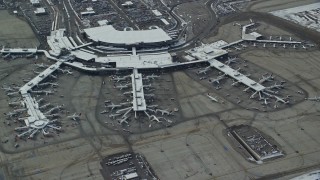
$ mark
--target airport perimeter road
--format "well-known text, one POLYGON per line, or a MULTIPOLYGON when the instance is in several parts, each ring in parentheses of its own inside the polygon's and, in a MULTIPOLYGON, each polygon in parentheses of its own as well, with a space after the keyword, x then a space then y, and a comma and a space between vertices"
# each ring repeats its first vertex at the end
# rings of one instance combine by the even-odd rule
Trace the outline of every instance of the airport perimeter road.
MULTIPOLYGON (((207 25, 205 29, 203 29, 200 33, 196 35, 191 39, 185 43, 171 49, 170 50, 171 52, 175 52, 184 51, 187 49, 188 49, 194 45, 196 43, 204 38, 212 31, 213 31, 217 24, 217 18, 215 13, 212 8, 212 3, 214 3, 213 7, 214 6, 216 5, 218 1, 214 0, 210 0, 206 2, 206 7, 209 13, 208 25, 207 25)), ((179 5, 181 4, 177 4, 172 7, 172 11, 179 5)))

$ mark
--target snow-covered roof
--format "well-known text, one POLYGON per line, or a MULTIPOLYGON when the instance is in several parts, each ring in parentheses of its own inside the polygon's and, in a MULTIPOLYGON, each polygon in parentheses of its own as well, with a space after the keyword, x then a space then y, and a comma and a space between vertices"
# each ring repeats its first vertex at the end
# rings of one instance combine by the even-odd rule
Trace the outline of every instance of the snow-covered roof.
POLYGON ((98 26, 103 26, 108 24, 109 21, 107 20, 101 20, 96 22, 100 25, 98 26))
POLYGON ((82 50, 74 50, 76 51, 71 51, 71 54, 75 56, 79 59, 81 59, 85 61, 87 61, 97 58, 97 56, 93 54, 86 52, 82 50))
POLYGON ((160 19, 165 25, 169 25, 170 24, 166 19, 162 18, 160 19))
POLYGON ((152 10, 153 13, 157 16, 162 16, 162 13, 155 9, 156 10, 152 10))
POLYGON ((136 68, 135 70, 134 68, 133 73, 131 76, 132 81, 133 97, 133 107, 134 111, 145 111, 146 109, 146 102, 144 98, 144 92, 143 87, 142 74, 137 72, 139 71, 136 68))
POLYGON ((46 12, 45 8, 35 8, 37 9, 33 12, 36 14, 42 14, 46 13, 46 12))
POLYGON ((141 69, 146 68, 156 68, 160 66, 168 64, 172 64, 172 58, 170 54, 168 53, 144 53, 146 54, 130 55, 118 55, 102 57, 97 57, 95 61, 99 63, 105 63, 116 62, 116 67, 119 68, 126 68, 128 67, 141 69))
POLYGON ((69 50, 73 49, 74 47, 70 41, 66 36, 64 36, 65 29, 57 29, 59 30, 52 31, 50 36, 47 36, 47 42, 49 46, 51 49, 50 54, 55 56, 59 56, 61 52, 61 49, 65 48, 69 50))
POLYGON ((104 26, 96 27, 92 28, 84 29, 85 33, 94 41, 98 41, 112 44, 119 44, 132 45, 144 43, 146 44, 151 43, 164 42, 172 40, 170 36, 163 30, 159 28, 157 29, 142 30, 134 31, 119 31, 115 29, 111 25, 108 25, 104 26))
POLYGON ((30 3, 34 5, 36 5, 40 3, 40 1, 38 0, 30 0, 30 3))

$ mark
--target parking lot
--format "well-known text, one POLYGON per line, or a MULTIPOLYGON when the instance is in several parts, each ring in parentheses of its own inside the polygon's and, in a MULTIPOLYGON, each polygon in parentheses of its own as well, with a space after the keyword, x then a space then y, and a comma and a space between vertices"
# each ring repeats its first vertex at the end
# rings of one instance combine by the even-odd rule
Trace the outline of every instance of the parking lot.
POLYGON ((125 153, 115 154, 107 157, 102 160, 101 163, 102 168, 101 171, 104 177, 104 179, 118 179, 122 178, 139 179, 157 179, 157 177, 145 158, 141 154, 137 154, 130 152, 129 153, 125 153))
MULTIPOLYGON (((37 102, 43 97, 41 106, 47 111, 59 105, 63 106, 60 111, 56 111, 62 130, 57 132, 49 128, 51 136, 46 137, 40 132, 33 138, 17 138, 14 128, 23 126, 18 117, 6 118, 7 112, 16 112, 17 108, 8 104, 19 101, 19 96, 10 98, 5 90, 8 86, 13 89, 18 88, 37 75, 41 63, 48 65, 53 63, 43 56, 19 57, 7 59, 1 58, 0 71, 0 115, 2 113, 0 155, 1 160, 0 177, 11 179, 47 179, 51 177, 59 179, 116 179, 125 176, 140 179, 215 179, 219 180, 250 179, 288 179, 305 172, 320 168, 319 113, 320 109, 319 102, 308 98, 319 97, 320 85, 320 52, 317 46, 312 48, 298 48, 267 45, 247 43, 239 46, 242 50, 236 50, 234 46, 229 49, 229 56, 220 61, 256 81, 272 76, 272 81, 260 82, 266 86, 284 84, 277 94, 291 103, 280 103, 274 99, 263 101, 257 97, 251 98, 253 91, 244 92, 245 85, 233 86, 234 81, 214 68, 204 74, 199 73, 207 66, 166 72, 142 72, 143 84, 147 86, 145 91, 149 114, 138 112, 136 119, 134 112, 128 111, 128 124, 120 123, 121 119, 113 118, 112 114, 118 114, 119 108, 112 109, 111 102, 124 108, 131 107, 131 78, 117 82, 116 78, 122 78, 130 73, 117 73, 113 75, 93 74, 62 66, 48 82, 59 84, 55 87, 51 84, 45 87, 36 87, 33 91, 42 91, 53 90, 48 95, 44 93, 30 92, 37 102), (229 140, 227 129, 239 134, 238 141, 229 140), (252 163, 248 150, 256 154, 261 161, 252 163), (157 117, 167 118, 161 124, 149 118, 151 114, 157 117), (279 158, 266 158, 275 151, 283 153, 279 158), (228 62, 229 58, 236 58, 234 62, 228 62), (78 120, 72 119, 74 112, 78 120), (216 78, 221 78, 217 84, 216 78)), ((312 33, 304 32, 291 23, 281 23, 263 14, 249 12, 237 14, 219 25, 216 32, 212 32, 205 38, 203 44, 221 40, 231 42, 239 39, 241 30, 235 22, 242 24, 249 22, 249 15, 255 15, 261 25, 255 28, 267 38, 300 40, 306 42, 319 39, 312 33)), ((88 26, 96 26, 99 19, 109 19, 119 31, 125 27, 135 25, 147 28, 152 20, 148 19, 141 24, 137 22, 132 23, 124 14, 130 11, 126 9, 116 9, 111 0, 104 4, 100 1, 94 6, 102 15, 85 17, 88 26)), ((0 43, 12 47, 23 47, 38 42, 26 23, 16 26, 15 22, 0 30, 5 38, 0 43), (17 30, 17 37, 12 37, 13 30, 17 30)), ((188 4, 184 0, 176 12, 199 29, 187 29, 196 34, 207 27, 206 21, 209 16, 205 6, 199 0, 188 4)), ((86 11, 93 1, 83 2, 72 2, 77 12, 86 11)), ((270 9, 275 0, 254 4, 251 8, 270 9)), ((133 1, 148 14, 150 10, 138 1, 133 1)), ((141 18, 139 10, 132 8, 134 18, 141 18)), ((185 61, 181 55, 185 53, 179 52, 177 61, 185 61)), ((167 0, 169 7, 174 6, 175 2, 167 0)), ((156 7, 151 1, 148 6, 156 7)), ((158 7, 162 13, 164 7, 158 7)), ((273 8, 278 9, 276 2, 273 8)), ((168 14, 163 13, 168 19, 168 14)))

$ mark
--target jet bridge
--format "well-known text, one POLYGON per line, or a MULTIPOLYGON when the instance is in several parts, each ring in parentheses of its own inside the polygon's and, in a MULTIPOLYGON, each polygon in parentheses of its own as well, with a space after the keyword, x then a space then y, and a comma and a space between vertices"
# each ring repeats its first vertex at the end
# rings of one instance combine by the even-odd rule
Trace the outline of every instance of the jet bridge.
POLYGON ((255 40, 255 42, 264 43, 271 43, 286 44, 302 44, 302 42, 296 41, 287 41, 273 40, 255 40))
POLYGON ((215 68, 221 71, 225 74, 231 77, 236 80, 236 81, 245 85, 249 87, 254 90, 259 92, 264 90, 265 88, 264 86, 258 83, 244 75, 236 70, 232 69, 231 67, 227 65, 222 63, 219 61, 215 59, 213 59, 208 61, 210 64, 210 66, 215 68))
POLYGON ((17 54, 33 54, 37 53, 37 49, 35 48, 5 48, 3 47, 0 51, 0 53, 4 54, 8 53, 17 54))
POLYGON ((54 64, 50 66, 30 81, 20 88, 20 90, 19 90, 21 94, 25 94, 26 93, 35 86, 50 75, 56 70, 60 67, 61 64, 65 62, 65 60, 59 60, 54 64))
POLYGON ((38 104, 31 96, 29 93, 25 93, 27 94, 22 94, 22 97, 28 111, 27 111, 30 116, 28 117, 24 120, 27 127, 31 127, 37 129, 42 128, 47 125, 47 124, 49 121, 39 109, 38 104))
POLYGON ((133 73, 131 76, 132 80, 132 84, 133 102, 133 110, 136 111, 145 111, 146 109, 146 102, 144 96, 144 91, 143 86, 142 75, 140 72, 139 74, 137 69, 133 69, 133 73))
POLYGON ((45 127, 49 122, 49 121, 45 116, 39 109, 38 104, 35 100, 35 99, 31 97, 30 93, 27 92, 51 74, 60 67, 61 64, 67 60, 59 60, 54 64, 50 66, 34 78, 19 89, 19 91, 21 94, 26 107, 28 110, 29 117, 28 117, 24 120, 27 127, 30 127, 36 129, 41 129, 45 127))
POLYGON ((244 25, 242 28, 242 40, 256 40, 257 38, 258 37, 249 33, 248 35, 247 32, 247 28, 248 28, 254 25, 256 23, 249 23, 251 24, 244 25))

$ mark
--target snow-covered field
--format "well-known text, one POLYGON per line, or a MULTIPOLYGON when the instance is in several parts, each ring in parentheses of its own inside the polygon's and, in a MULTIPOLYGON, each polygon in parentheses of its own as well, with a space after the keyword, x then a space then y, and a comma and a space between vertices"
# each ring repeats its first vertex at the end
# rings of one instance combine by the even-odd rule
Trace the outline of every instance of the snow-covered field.
POLYGON ((286 9, 270 12, 270 13, 274 15, 285 19, 296 23, 311 29, 313 29, 319 32, 320 32, 320 22, 319 24, 320 18, 320 3, 312 3, 314 4, 305 5, 292 8, 286 9))

